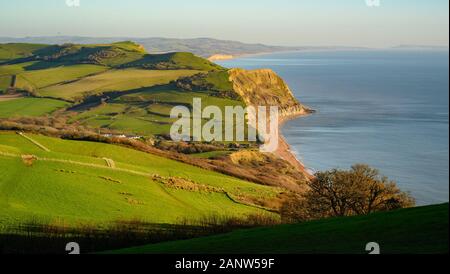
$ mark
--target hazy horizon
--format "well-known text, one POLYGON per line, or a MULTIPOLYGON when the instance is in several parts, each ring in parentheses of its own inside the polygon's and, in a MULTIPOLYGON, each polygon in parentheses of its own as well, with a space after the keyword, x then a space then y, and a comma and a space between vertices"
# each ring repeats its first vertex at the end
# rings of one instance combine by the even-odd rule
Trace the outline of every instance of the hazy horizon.
POLYGON ((440 49, 449 47, 449 45, 439 44, 434 45, 420 44, 407 44, 389 45, 381 47, 360 46, 348 45, 342 44, 344 45, 288 45, 272 44, 256 42, 246 42, 237 40, 229 39, 223 39, 215 37, 192 37, 184 38, 156 36, 148 37, 137 37, 115 36, 104 37, 100 36, 94 36, 60 35, 53 36, 19 36, 15 37, 11 36, 0 36, 0 38, 5 39, 19 39, 60 38, 77 38, 84 39, 82 38, 91 39, 117 39, 118 42, 124 39, 180 39, 185 40, 208 39, 220 40, 222 41, 239 42, 247 44, 259 44, 267 46, 294 47, 292 48, 308 47, 312 48, 316 47, 319 48, 323 47, 336 48, 342 47, 343 48, 348 48, 375 49, 387 49, 399 47, 399 48, 403 47, 407 48, 410 47, 414 48, 415 47, 419 48, 421 47, 433 49, 433 48, 440 49))
MULTIPOLYGON (((43 0, 39 1, 19 0, 12 1, 0 0, 0 6, 8 12, 0 17, 0 37, 10 37, 14 38, 52 36, 111 37, 145 38, 156 37, 190 39, 206 37, 216 39, 284 46, 344 46, 382 48, 404 45, 437 46, 449 46, 449 2, 445 0, 379 0, 380 6, 369 6, 366 0, 304 0, 300 1, 278 0, 250 0, 244 1, 230 0, 226 2, 199 0, 184 1, 180 0, 157 1, 133 0, 126 1, 112 0, 79 0, 79 7, 74 0, 43 0)), ((374 3, 378 0, 367 0, 374 3)))

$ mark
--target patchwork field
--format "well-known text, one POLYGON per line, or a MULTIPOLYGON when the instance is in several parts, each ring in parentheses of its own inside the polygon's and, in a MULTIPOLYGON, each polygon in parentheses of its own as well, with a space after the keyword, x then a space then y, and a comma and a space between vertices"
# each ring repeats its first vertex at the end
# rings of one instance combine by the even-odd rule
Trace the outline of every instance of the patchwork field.
MULTIPOLYGON (((75 225, 86 223, 101 226, 117 221, 138 219, 145 222, 174 224, 184 219, 195 220, 207 216, 216 215, 237 217, 252 214, 267 214, 278 217, 257 205, 262 201, 279 199, 281 189, 252 183, 164 158, 120 146, 97 143, 65 140, 26 133, 22 134, 4 131, 0 133, 0 223, 2 227, 35 220, 46 224, 55 222, 75 225)), ((169 133, 170 128, 175 119, 170 119, 170 111, 176 104, 192 108, 193 97, 202 99, 203 107, 214 105, 221 107, 243 105, 241 101, 224 95, 229 89, 226 71, 222 67, 189 53, 147 54, 141 46, 131 42, 124 42, 105 45, 53 45, 31 47, 19 54, 22 45, 18 45, 17 51, 3 58, 26 57, 0 65, 0 92, 8 91, 10 95, 0 102, 0 118, 54 115, 56 110, 67 109, 56 114, 60 120, 96 128, 106 128, 126 133, 144 135, 160 135, 169 133), (197 78, 190 86, 180 86, 178 79, 197 78), (15 75, 14 87, 10 88, 15 75), (102 94, 102 99, 93 95, 102 94), (10 99, 11 94, 18 97, 10 99)), ((214 157, 213 153, 198 157, 214 157)))
POLYGON ((64 66, 52 68, 37 70, 33 70, 24 72, 19 74, 19 77, 30 83, 31 83, 39 89, 45 87, 64 82, 69 81, 73 81, 80 78, 84 77, 88 75, 95 74, 102 72, 108 69, 107 67, 95 65, 74 65, 72 66, 64 66))
POLYGON ((6 118, 22 116, 29 116, 33 117, 38 116, 49 114, 58 109, 66 107, 70 105, 66 102, 52 99, 40 98, 23 97, 15 99, 2 101, 0 98, 0 118, 6 118))
POLYGON ((243 103, 240 101, 212 96, 211 92, 206 91, 202 92, 185 91, 181 91, 170 85, 145 89, 138 92, 121 96, 109 102, 82 112, 71 120, 78 121, 86 125, 94 127, 105 127, 136 134, 147 135, 154 135, 169 134, 171 125, 178 119, 170 119, 170 113, 173 107, 179 105, 186 106, 192 110, 192 103, 194 98, 202 98, 202 108, 211 105, 218 106, 224 112, 225 106, 243 106, 243 103))
POLYGON ((55 110, 69 105, 56 100, 40 100, 36 98, 50 98, 75 103, 76 114, 70 110, 60 115, 69 114, 68 122, 78 122, 86 126, 97 128, 107 128, 125 133, 149 136, 169 134, 171 126, 177 119, 170 119, 170 112, 174 105, 182 105, 192 108, 193 97, 202 99, 203 107, 210 105, 217 105, 223 110, 224 106, 245 105, 237 98, 227 96, 232 88, 225 69, 207 60, 186 52, 159 54, 147 54, 142 46, 128 41, 110 44, 78 45, 74 44, 56 45, 2 45, 4 50, 24 53, 15 57, 28 57, 0 64, 0 94, 5 92, 30 95, 35 98, 20 99, 4 105, 0 112, 0 118, 9 118, 21 116, 39 116, 49 114, 55 110), (102 95, 102 101, 93 95, 102 95), (121 92, 125 92, 123 96, 119 96, 121 92))
POLYGON ((15 74, 19 74, 25 72, 27 69, 29 67, 36 63, 37 62, 24 62, 22 63, 6 65, 1 65, 0 68, 0 76, 9 76, 15 74))
POLYGON ((127 69, 123 70, 113 70, 100 74, 94 76, 86 77, 78 81, 64 84, 59 84, 39 90, 39 95, 71 100, 88 95, 96 94, 104 92, 132 90, 147 87, 166 84, 183 76, 189 76, 198 73, 198 71, 188 70, 166 70, 162 71, 133 69, 127 69))
POLYGON ((248 196, 274 198, 280 191, 280 189, 258 185, 153 155, 118 146, 99 143, 72 141, 28 134, 23 136, 10 132, 0 132, 0 222, 6 226, 34 219, 43 222, 63 222, 74 225, 84 223, 107 224, 114 221, 135 219, 155 223, 174 223, 184 218, 194 219, 210 215, 243 216, 254 213, 272 214, 255 206, 245 204, 229 197, 248 196), (181 178, 181 182, 212 188, 208 191, 192 191, 168 186, 162 178, 181 178))

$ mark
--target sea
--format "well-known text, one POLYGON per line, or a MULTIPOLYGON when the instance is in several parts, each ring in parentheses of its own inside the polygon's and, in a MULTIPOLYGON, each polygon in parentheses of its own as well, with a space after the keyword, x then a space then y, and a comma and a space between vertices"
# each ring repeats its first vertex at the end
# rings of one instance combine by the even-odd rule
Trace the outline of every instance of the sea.
POLYGON ((449 201, 449 50, 416 50, 394 49, 392 50, 359 50, 311 51, 267 54, 251 56, 217 62, 221 65, 231 68, 238 67, 246 69, 271 68, 287 82, 297 99, 317 112, 313 114, 290 121, 283 126, 282 131, 295 154, 312 172, 337 168, 346 169, 357 163, 364 163, 376 168, 390 179, 396 181, 400 188, 411 193, 418 205, 436 204, 449 201))

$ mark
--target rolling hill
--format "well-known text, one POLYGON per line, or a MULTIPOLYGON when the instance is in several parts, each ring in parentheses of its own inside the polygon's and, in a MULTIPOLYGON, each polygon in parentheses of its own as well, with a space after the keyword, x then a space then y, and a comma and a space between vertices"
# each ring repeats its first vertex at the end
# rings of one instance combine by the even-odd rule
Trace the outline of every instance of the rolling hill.
POLYGON ((364 216, 336 218, 310 222, 236 231, 227 234, 187 240, 169 242, 125 249, 104 253, 127 254, 367 254, 365 247, 368 242, 375 242, 379 244, 381 254, 393 254, 398 253, 409 254, 448 253, 448 227, 449 207, 448 203, 446 204, 406 209, 364 216))
POLYGON ((34 52, 47 46, 47 45, 43 44, 39 44, 19 43, 11 43, 9 44, 0 44, 0 62, 2 62, 19 58, 23 58, 31 56, 34 52))
POLYGON ((127 41, 110 44, 74 44, 27 46, 23 44, 5 44, 5 48, 19 52, 23 47, 29 51, 0 65, 0 92, 16 93, 30 96, 34 98, 9 98, 7 102, 3 99, 0 117, 7 118, 25 116, 37 116, 50 115, 58 110, 62 110, 59 115, 70 118, 69 123, 76 123, 95 128, 108 128, 130 134, 136 134, 148 136, 168 134, 174 119, 169 118, 171 108, 176 104, 192 107, 193 97, 202 98, 204 107, 212 104, 220 106, 232 105, 230 106, 244 105, 239 95, 234 92, 227 70, 205 59, 186 52, 177 52, 162 54, 147 54, 141 45, 127 41))
POLYGON ((281 190, 277 188, 259 185, 150 154, 119 146, 99 143, 66 140, 30 134, 19 134, 2 131, 0 137, 0 225, 3 229, 32 220, 44 223, 60 222, 69 225, 78 225, 86 223, 102 226, 118 220, 140 220, 152 223, 175 223, 187 218, 193 220, 210 215, 225 216, 245 216, 249 214, 273 214, 247 202, 253 197, 269 199, 276 196, 281 190))
MULTIPOLYGON (((170 111, 176 104, 192 108, 193 98, 201 98, 203 107, 215 105, 222 109, 226 106, 246 106, 234 91, 227 70, 191 53, 180 52, 163 54, 147 54, 141 46, 130 41, 111 44, 93 44, 85 45, 69 44, 32 47, 0 64, 0 92, 6 94, 0 96, 0 122, 12 123, 14 131, 0 131, 0 235, 29 223, 41 225, 53 224, 72 227, 88 225, 102 229, 119 222, 136 220, 154 224, 177 224, 185 220, 193 222, 209 216, 220 216, 228 218, 245 218, 250 215, 267 216, 278 219, 279 215, 275 213, 286 190, 279 187, 253 183, 247 180, 257 181, 251 174, 238 178, 224 175, 226 167, 217 168, 206 162, 198 167, 121 146, 103 143, 67 140, 35 134, 44 131, 51 134, 63 130, 95 130, 105 129, 116 134, 140 135, 151 141, 156 136, 167 135, 174 120, 170 118, 170 111), (22 134, 21 125, 31 131, 22 134)), ((197 156, 197 161, 215 156, 227 156, 230 152, 224 144, 220 150, 197 156)), ((290 169, 283 165, 285 177, 291 176, 290 169)), ((28 48, 23 45, 7 45, 11 48, 28 48)))
POLYGON ((221 90, 215 87, 228 81, 225 69, 207 60, 185 52, 178 52, 163 54, 147 54, 142 46, 132 42, 127 41, 110 44, 88 44, 84 45, 74 44, 50 45, 1 44, 6 61, 0 64, 0 93, 9 93, 33 97, 34 98, 0 97, 0 117, 5 118, 49 115, 58 110, 69 110, 62 114, 75 115, 70 121, 93 127, 106 127, 134 134, 149 135, 168 134, 170 124, 174 121, 168 118, 171 109, 176 101, 189 106, 194 96, 201 97, 206 101, 223 105, 230 103, 238 106, 241 102, 218 98, 215 94, 221 90), (186 79, 195 75, 207 79, 212 83, 193 91, 174 84, 178 79, 186 79), (74 114, 70 107, 81 105, 74 114), (122 92, 125 97, 119 97, 122 92))
POLYGON ((16 38, 0 37, 0 43, 8 43, 12 42, 19 43, 33 43, 56 44, 70 43, 79 44, 107 44, 121 41, 130 40, 143 45, 148 52, 156 53, 179 52, 191 52, 199 56, 206 58, 216 54, 227 54, 236 55, 249 54, 279 51, 294 50, 297 48, 291 47, 274 46, 259 44, 251 44, 234 41, 221 40, 209 38, 181 39, 167 38, 150 38, 114 37, 108 38, 61 36, 59 37, 38 37, 16 38))
POLYGON ((60 83, 40 89, 37 92, 39 96, 43 96, 68 100, 71 101, 80 101, 88 96, 110 92, 130 91, 132 90, 166 84, 179 78, 195 74, 199 72, 194 70, 153 70, 135 69, 129 68, 131 69, 109 70, 103 73, 85 77, 78 80, 64 83, 60 83))
MULTIPOLYGON (((281 117, 310 113, 309 109, 298 102, 282 79, 271 70, 228 70, 191 53, 177 52, 150 54, 133 41, 109 43, 45 45, 39 44, 0 44, 0 201, 0 234, 4 235, 24 224, 53 224, 72 227, 87 225, 101 230, 114 223, 137 220, 153 224, 177 224, 185 220, 195 221, 210 216, 240 218, 255 215, 279 219, 277 212, 284 200, 295 192, 303 192, 309 179, 305 171, 279 154, 270 155, 256 152, 256 143, 224 142, 209 143, 199 142, 176 143, 166 138, 174 121, 169 115, 173 106, 180 105, 192 110, 193 98, 202 98, 202 107, 215 105, 223 112, 224 106, 278 105, 281 117), (105 143, 69 140, 63 138, 97 140, 105 143)), ((445 238, 441 230, 448 227, 448 223, 442 223, 442 218, 448 215, 448 205, 356 217, 239 231, 227 235, 132 248, 117 253, 164 253, 191 252, 221 253, 238 252, 279 253, 364 252, 361 248, 362 242, 375 240, 380 242, 387 252, 395 253, 410 250, 414 252, 444 252, 449 247, 437 241, 445 238), (419 238, 421 246, 409 244, 413 237, 419 238)), ((289 147, 282 148, 287 155, 289 147)))

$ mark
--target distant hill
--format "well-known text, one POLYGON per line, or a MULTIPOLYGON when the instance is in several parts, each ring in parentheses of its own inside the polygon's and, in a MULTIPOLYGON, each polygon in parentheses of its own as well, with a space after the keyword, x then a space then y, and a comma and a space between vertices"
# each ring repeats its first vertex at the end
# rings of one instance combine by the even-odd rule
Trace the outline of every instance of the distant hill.
POLYGON ((447 204, 405 209, 389 212, 377 213, 365 216, 335 218, 303 223, 237 231, 222 235, 187 240, 162 243, 126 249, 106 253, 155 254, 234 254, 238 253, 245 254, 309 254, 313 253, 320 254, 333 254, 337 253, 354 254, 367 254, 365 247, 368 242, 378 242, 381 254, 403 253, 410 254, 448 253, 448 215, 449 205, 447 204))
POLYGON ((111 67, 157 69, 188 69, 203 70, 207 71, 212 70, 221 70, 221 67, 205 59, 198 57, 191 53, 185 52, 174 52, 162 54, 148 54, 143 46, 134 42, 128 41, 105 44, 77 44, 69 43, 49 45, 39 44, 26 44, 20 43, 0 44, 0 60, 5 61, 10 61, 15 64, 33 61, 39 61, 39 64, 35 64, 34 69, 40 69, 44 67, 60 65, 89 64, 99 65, 111 67))
POLYGON ((222 40, 207 38, 185 39, 161 38, 143 38, 121 37, 100 38, 88 37, 64 36, 57 36, 55 37, 34 37, 16 38, 0 37, 0 43, 33 43, 56 44, 72 43, 75 44, 104 44, 113 43, 119 41, 132 41, 143 45, 148 52, 153 53, 182 52, 190 52, 202 57, 208 57, 219 54, 226 55, 236 55, 262 53, 266 53, 280 51, 286 51, 304 49, 299 47, 293 47, 273 46, 261 44, 250 44, 234 41, 222 40))
POLYGON ((399 46, 392 47, 392 49, 409 50, 448 50, 449 48, 449 46, 440 46, 422 45, 397 45, 399 46))
POLYGON ((143 46, 131 41, 125 41, 108 44, 77 44, 67 43, 56 45, 12 43, 6 44, 0 44, 0 93, 12 90, 25 91, 30 94, 75 101, 93 94, 111 91, 121 91, 166 84, 179 78, 202 72, 224 71, 224 68, 205 59, 188 52, 179 52, 152 54, 148 54, 143 46), (10 86, 13 78, 15 86, 10 86))

